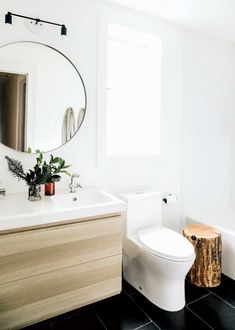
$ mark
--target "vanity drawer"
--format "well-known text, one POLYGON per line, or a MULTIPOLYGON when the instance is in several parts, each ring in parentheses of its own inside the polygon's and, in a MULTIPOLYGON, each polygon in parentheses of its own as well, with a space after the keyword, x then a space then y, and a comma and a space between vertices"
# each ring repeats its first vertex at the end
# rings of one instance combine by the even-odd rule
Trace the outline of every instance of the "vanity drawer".
POLYGON ((0 329, 19 329, 25 326, 54 316, 96 301, 121 292, 121 255, 118 256, 110 257, 80 265, 24 279, 6 284, 0 285, 0 329))
POLYGON ((110 256, 121 254, 122 246, 122 225, 121 216, 115 216, 106 218, 55 226, 41 229, 30 230, 19 233, 0 235, 0 284, 56 270, 88 262, 110 256))

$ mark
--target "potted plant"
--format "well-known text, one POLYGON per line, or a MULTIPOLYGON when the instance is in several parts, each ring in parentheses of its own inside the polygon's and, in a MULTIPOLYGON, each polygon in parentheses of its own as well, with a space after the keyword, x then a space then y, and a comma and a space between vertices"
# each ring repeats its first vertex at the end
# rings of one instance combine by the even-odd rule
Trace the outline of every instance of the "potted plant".
POLYGON ((5 156, 6 159, 8 164, 8 169, 10 173, 14 176, 18 178, 18 180, 22 180, 26 182, 26 183, 29 187, 28 195, 28 199, 32 201, 40 200, 41 198, 40 193, 41 189, 40 188, 41 184, 43 184, 47 182, 49 175, 45 168, 42 167, 43 157, 42 153, 40 153, 36 159, 36 163, 33 168, 33 170, 30 169, 29 171, 25 173, 23 167, 22 163, 20 161, 13 159, 8 156, 5 156))
POLYGON ((53 155, 50 155, 50 161, 47 163, 45 160, 42 165, 42 171, 48 174, 45 184, 45 195, 54 195, 55 193, 55 182, 59 182, 61 179, 61 175, 58 174, 66 174, 70 176, 70 172, 69 174, 66 169, 71 166, 65 164, 65 160, 59 157, 53 157, 53 155))
POLYGON ((40 191, 41 193, 41 185, 45 183, 45 195, 53 195, 55 192, 55 182, 60 181, 61 177, 58 173, 64 173, 70 175, 66 170, 70 165, 66 165, 64 160, 59 157, 53 157, 53 155, 50 155, 50 160, 48 163, 43 160, 43 155, 40 151, 36 159, 36 163, 33 168, 33 170, 30 169, 29 171, 25 173, 21 162, 17 160, 13 159, 8 156, 5 156, 8 164, 8 169, 11 174, 21 180, 25 181, 28 186, 29 186, 28 199, 32 201, 40 200, 41 198, 40 191))

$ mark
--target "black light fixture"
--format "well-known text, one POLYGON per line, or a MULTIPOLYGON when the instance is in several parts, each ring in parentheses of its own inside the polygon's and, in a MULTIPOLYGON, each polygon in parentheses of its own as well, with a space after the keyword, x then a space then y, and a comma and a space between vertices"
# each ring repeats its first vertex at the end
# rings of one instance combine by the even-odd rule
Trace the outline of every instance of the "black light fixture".
POLYGON ((61 35, 62 35, 66 36, 67 34, 67 29, 65 25, 62 25, 61 28, 61 35))
POLYGON ((65 25, 64 24, 60 24, 48 21, 42 20, 38 18, 35 18, 27 16, 17 14, 9 12, 6 14, 5 15, 5 23, 8 24, 12 24, 12 16, 13 16, 30 20, 35 22, 36 25, 41 22, 42 23, 50 24, 52 25, 61 26, 61 34, 62 36, 66 36, 67 34, 67 29, 65 25))
POLYGON ((5 23, 8 24, 12 24, 12 15, 9 11, 5 16, 5 23))

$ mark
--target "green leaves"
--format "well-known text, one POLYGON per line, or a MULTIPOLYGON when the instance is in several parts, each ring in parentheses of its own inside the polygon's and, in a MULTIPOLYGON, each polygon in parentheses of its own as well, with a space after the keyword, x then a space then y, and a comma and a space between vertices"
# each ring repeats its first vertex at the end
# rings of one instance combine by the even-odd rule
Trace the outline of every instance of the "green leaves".
POLYGON ((38 156, 37 158, 36 156, 37 165, 40 166, 42 164, 43 160, 43 154, 40 152, 38 156))
POLYGON ((71 166, 65 164, 65 160, 59 157, 53 157, 53 155, 50 155, 50 160, 48 164, 44 159, 43 161, 43 155, 40 150, 36 158, 36 163, 33 168, 33 170, 30 168, 28 172, 24 173, 23 165, 20 161, 13 159, 5 155, 8 165, 8 169, 11 174, 16 177, 20 180, 24 180, 28 185, 44 184, 50 182, 57 182, 61 180, 59 173, 63 173, 70 176, 70 173, 64 170, 71 166))
POLYGON ((61 178, 61 176, 59 175, 55 175, 57 174, 51 176, 52 182, 59 182, 61 178))
POLYGON ((53 156, 51 155, 52 158, 51 163, 55 163, 53 164, 58 163, 59 163, 61 159, 62 158, 57 157, 53 159, 53 156))
POLYGON ((50 160, 48 164, 44 162, 43 167, 48 169, 47 170, 49 173, 50 171, 50 177, 48 180, 48 182, 56 182, 60 181, 61 177, 61 176, 57 174, 62 173, 64 173, 70 176, 70 173, 64 170, 70 167, 70 165, 65 165, 65 160, 61 159, 63 158, 57 157, 54 158, 52 154, 50 156, 50 160))

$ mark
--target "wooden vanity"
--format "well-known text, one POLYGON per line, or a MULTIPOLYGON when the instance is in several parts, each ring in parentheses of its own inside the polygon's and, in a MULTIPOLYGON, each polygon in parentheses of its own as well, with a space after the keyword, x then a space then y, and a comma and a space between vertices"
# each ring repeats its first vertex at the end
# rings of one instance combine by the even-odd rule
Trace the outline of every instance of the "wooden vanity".
POLYGON ((18 229, 12 229, 0 231, 0 329, 19 329, 23 327, 66 312, 116 294, 121 291, 122 238, 122 220, 121 213, 114 213, 101 216, 90 217, 76 220, 57 221, 56 223, 41 225, 18 229))

